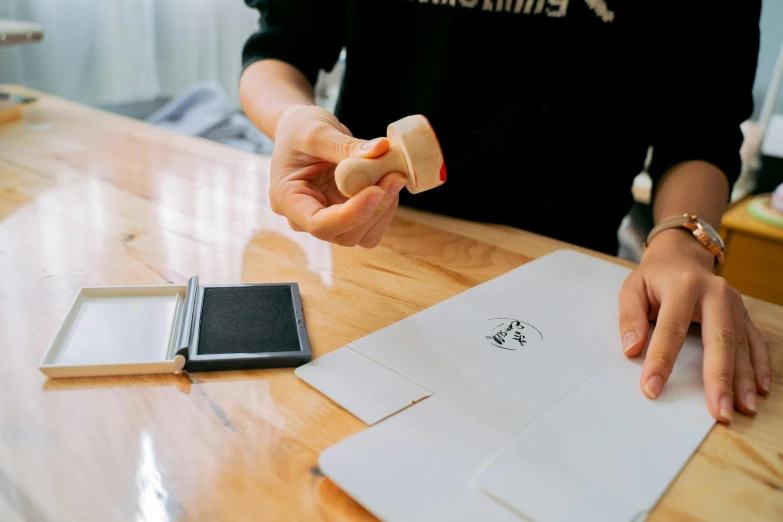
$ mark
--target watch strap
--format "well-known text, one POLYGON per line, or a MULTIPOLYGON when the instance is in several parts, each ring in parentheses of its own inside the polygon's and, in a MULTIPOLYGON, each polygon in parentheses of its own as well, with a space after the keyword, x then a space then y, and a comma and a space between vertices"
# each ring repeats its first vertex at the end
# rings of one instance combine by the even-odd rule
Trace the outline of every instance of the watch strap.
POLYGON ((650 243, 656 235, 657 236, 660 232, 674 228, 682 228, 686 230, 684 226, 684 223, 689 220, 689 214, 677 215, 666 219, 657 224, 649 233, 644 243, 644 247, 647 248, 650 243))
POLYGON ((724 257, 723 249, 720 244, 717 244, 708 237, 701 225, 702 223, 696 215, 686 213, 668 218, 660 222, 651 230, 643 244, 645 250, 656 235, 665 230, 676 228, 682 228, 689 232, 702 246, 715 256, 715 266, 722 264, 724 257))

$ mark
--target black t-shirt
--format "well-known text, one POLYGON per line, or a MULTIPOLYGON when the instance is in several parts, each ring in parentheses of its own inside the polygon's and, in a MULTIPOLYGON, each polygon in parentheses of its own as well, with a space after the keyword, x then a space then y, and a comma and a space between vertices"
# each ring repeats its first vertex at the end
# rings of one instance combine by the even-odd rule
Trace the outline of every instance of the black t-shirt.
POLYGON ((460 217, 514 226, 613 254, 618 225, 633 203, 630 188, 634 177, 642 171, 649 146, 654 148, 649 171, 655 182, 674 164, 698 158, 718 166, 733 183, 740 171, 741 122, 750 117, 759 38, 760 0, 709 0, 666 2, 655 0, 245 0, 261 14, 261 29, 246 41, 243 57, 245 67, 260 59, 274 58, 293 64, 314 83, 320 69, 331 70, 344 46, 347 50, 345 74, 336 114, 355 136, 368 139, 385 135, 387 124, 410 114, 427 115, 439 138, 448 171, 448 182, 440 188, 416 195, 401 193, 401 204, 460 217))

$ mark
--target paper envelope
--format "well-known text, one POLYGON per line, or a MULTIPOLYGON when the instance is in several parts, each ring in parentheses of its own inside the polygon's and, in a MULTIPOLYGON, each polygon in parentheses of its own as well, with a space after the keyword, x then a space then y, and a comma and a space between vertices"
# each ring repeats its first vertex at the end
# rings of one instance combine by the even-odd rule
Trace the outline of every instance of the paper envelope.
POLYGON ((565 249, 543 257, 350 344, 297 370, 297 375, 372 427, 325 450, 318 461, 324 473, 370 511, 383 520, 453 520, 618 521, 643 520, 713 425, 703 397, 701 344, 697 338, 688 337, 663 395, 651 402, 638 390, 643 357, 631 361, 623 355, 618 328, 617 293, 630 270, 565 249))

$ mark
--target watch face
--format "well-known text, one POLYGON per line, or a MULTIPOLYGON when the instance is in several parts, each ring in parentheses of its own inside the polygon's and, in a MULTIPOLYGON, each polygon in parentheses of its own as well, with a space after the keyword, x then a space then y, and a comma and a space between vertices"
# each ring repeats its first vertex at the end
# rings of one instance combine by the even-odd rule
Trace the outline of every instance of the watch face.
POLYGON ((716 244, 723 250, 725 248, 722 240, 720 236, 716 230, 709 224, 699 218, 699 222, 710 239, 716 244))

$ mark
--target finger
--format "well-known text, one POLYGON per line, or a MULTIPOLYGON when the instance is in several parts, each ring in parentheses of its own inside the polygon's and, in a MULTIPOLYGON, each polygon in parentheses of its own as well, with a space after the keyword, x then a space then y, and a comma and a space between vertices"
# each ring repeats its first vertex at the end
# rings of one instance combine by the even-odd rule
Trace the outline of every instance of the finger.
POLYGON ((390 145, 388 138, 379 138, 369 141, 357 139, 330 124, 323 123, 312 126, 304 135, 299 146, 304 153, 324 160, 331 163, 336 164, 349 157, 356 157, 375 158, 388 152, 390 145))
POLYGON ((366 235, 375 225, 379 220, 385 216, 391 206, 396 205, 397 197, 400 191, 404 187, 407 180, 402 174, 396 173, 386 175, 377 185, 386 190, 384 197, 373 212, 373 214, 365 223, 353 230, 339 236, 335 237, 335 243, 345 246, 354 246, 360 243, 366 235))
POLYGON ((287 220, 289 225, 289 226, 293 231, 298 232, 303 232, 303 229, 300 227, 295 223, 291 220, 289 219, 287 220))
POLYGON ((633 272, 626 280, 618 296, 619 312, 619 328, 624 353, 631 358, 642 352, 647 339, 649 328, 649 304, 643 277, 633 272))
POLYGON ((704 375, 705 395, 710 413, 718 421, 731 422, 733 408, 732 385, 734 373, 735 347, 736 342, 731 307, 731 299, 730 288, 723 278, 716 278, 718 282, 713 287, 704 297, 702 305, 702 336, 704 344, 704 375))
POLYGON ((380 218, 367 232, 359 243, 359 245, 365 248, 374 248, 379 245, 388 227, 395 215, 398 205, 399 199, 395 198, 393 203, 380 218))
POLYGON ((661 392, 671 374, 677 357, 681 349, 689 329, 697 299, 697 290, 694 286, 684 287, 677 285, 666 291, 661 300, 661 306, 645 359, 640 385, 645 394, 652 399, 656 398, 661 392))
MULTIPOLYGON (((360 226, 371 217, 385 195, 385 191, 376 185, 366 188, 345 203, 332 205, 328 207, 304 191, 284 194, 278 203, 283 215, 287 216, 292 222, 303 230, 320 239, 330 241, 337 236, 360 226)), ((296 181, 289 190, 298 190, 296 181)))
POLYGON ((739 293, 732 289, 732 314, 736 343, 734 369, 734 399, 736 408, 743 413, 751 415, 755 414, 757 410, 756 397, 757 392, 751 363, 745 323, 745 308, 739 293))
POLYGON ((771 390, 771 385, 772 369, 769 348, 761 333, 749 317, 746 309, 745 314, 745 323, 750 354, 750 359, 754 372, 757 391, 763 394, 768 394, 771 390))

